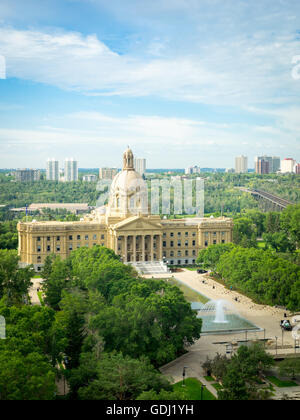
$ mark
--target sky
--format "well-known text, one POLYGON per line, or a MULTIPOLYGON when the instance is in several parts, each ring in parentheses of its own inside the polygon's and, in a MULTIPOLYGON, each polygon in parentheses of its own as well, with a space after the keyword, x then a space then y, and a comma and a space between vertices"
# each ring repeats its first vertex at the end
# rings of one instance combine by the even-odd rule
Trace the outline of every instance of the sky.
POLYGON ((0 0, 0 168, 45 168, 47 158, 57 158, 62 166, 65 158, 72 157, 79 161, 79 167, 121 166, 123 152, 129 144, 136 156, 146 158, 148 168, 184 168, 189 166, 234 168, 234 157, 242 154, 248 156, 250 168, 254 166, 254 156, 266 154, 283 158, 292 157, 300 163, 300 0, 132 0, 0 0))

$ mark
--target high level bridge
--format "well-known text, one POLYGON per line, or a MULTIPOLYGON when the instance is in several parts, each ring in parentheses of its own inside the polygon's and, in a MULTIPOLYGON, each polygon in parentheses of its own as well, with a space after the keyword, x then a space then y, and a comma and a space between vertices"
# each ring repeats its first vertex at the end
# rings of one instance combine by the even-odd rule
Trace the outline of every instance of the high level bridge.
POLYGON ((274 211, 283 211, 287 206, 295 204, 291 202, 268 192, 263 191, 255 189, 250 189, 243 187, 239 187, 240 190, 244 192, 250 193, 253 197, 260 201, 262 205, 264 210, 267 211, 273 210, 274 211))

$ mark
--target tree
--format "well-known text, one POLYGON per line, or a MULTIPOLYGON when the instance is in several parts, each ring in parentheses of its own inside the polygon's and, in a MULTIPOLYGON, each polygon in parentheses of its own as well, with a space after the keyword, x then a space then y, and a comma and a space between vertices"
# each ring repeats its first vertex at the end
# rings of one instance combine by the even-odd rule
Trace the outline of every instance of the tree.
POLYGON ((279 368, 279 372, 281 376, 287 376, 293 378, 291 379, 295 379, 295 376, 300 374, 300 359, 285 359, 285 360, 281 362, 279 368))
POLYGON ((19 258, 16 251, 10 250, 0 250, 0 299, 5 297, 6 301, 8 305, 21 304, 24 300, 28 299, 28 291, 31 285, 31 279, 33 275, 32 267, 19 268, 19 258))
POLYGON ((49 364, 42 355, 34 352, 24 356, 19 351, 0 351, 0 400, 51 400, 55 398, 56 387, 55 382, 55 373, 49 364))
MULTIPOLYGON (((134 359, 116 352, 108 354, 103 354, 98 362, 95 359, 95 378, 82 385, 78 391, 79 399, 98 400, 108 399, 111 400, 123 400, 136 399, 143 391, 154 390, 154 392, 159 392, 162 390, 171 391, 172 388, 167 379, 154 369, 146 358, 134 359)), ((83 362, 87 362, 89 367, 88 359, 86 357, 83 362)), ((77 375, 76 370, 72 374, 77 375)), ((72 375, 69 381, 72 382, 72 375)), ((82 365, 79 367, 82 369, 82 365)))

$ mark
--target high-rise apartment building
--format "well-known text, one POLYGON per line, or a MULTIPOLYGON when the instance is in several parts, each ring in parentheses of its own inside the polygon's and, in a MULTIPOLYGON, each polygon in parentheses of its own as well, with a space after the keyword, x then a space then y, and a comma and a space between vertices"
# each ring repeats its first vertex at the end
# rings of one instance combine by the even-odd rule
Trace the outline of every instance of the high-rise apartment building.
POLYGON ((255 170, 257 174, 269 174, 270 172, 270 162, 266 160, 262 159, 258 159, 255 164, 255 170))
POLYGON ((287 158, 281 161, 281 173, 293 173, 295 170, 296 161, 294 159, 290 158, 287 158))
POLYGON ((118 172, 118 169, 116 168, 100 168, 99 173, 99 178, 102 179, 108 179, 112 180, 118 172))
POLYGON ((142 158, 135 158, 134 161, 134 167, 135 169, 139 174, 143 176, 145 174, 146 170, 146 159, 142 158))
POLYGON ((194 167, 189 167, 185 169, 185 173, 186 175, 197 174, 201 173, 201 168, 197 166, 192 166, 194 167))
POLYGON ((78 181, 78 162, 76 161, 72 158, 71 159, 67 158, 65 161, 65 163, 64 178, 65 182, 74 182, 78 181))
POLYGON ((16 181, 21 182, 30 182, 39 181, 40 179, 40 172, 39 170, 27 169, 23 169, 19 170, 16 170, 14 174, 15 176, 16 181))
POLYGON ((280 170, 281 162, 280 157, 263 155, 265 156, 257 156, 255 159, 255 169, 256 167, 256 163, 260 160, 264 160, 264 161, 269 163, 269 173, 275 173, 279 171, 280 170))
POLYGON ((89 175, 84 175, 82 179, 84 183, 85 182, 96 182, 97 180, 97 176, 93 174, 87 174, 89 175))
POLYGON ((54 159, 48 159, 47 163, 46 174, 46 179, 50 181, 59 181, 59 162, 53 158, 54 159))
POLYGON ((296 164, 295 168, 295 172, 296 174, 300 174, 300 163, 299 163, 297 164, 296 164))
POLYGON ((235 158, 235 172, 238 173, 247 173, 248 171, 248 157, 244 156, 239 156, 235 158))

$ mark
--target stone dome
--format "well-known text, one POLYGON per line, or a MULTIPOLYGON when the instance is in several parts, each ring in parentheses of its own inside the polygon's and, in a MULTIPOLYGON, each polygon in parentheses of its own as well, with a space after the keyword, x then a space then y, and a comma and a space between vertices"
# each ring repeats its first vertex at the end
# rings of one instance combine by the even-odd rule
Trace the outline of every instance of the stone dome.
POLYGON ((147 184, 139 173, 134 170, 134 157, 132 151, 128 148, 123 155, 123 170, 117 174, 114 178, 111 186, 108 207, 108 212, 110 216, 128 217, 134 215, 148 215, 148 197, 147 184))

